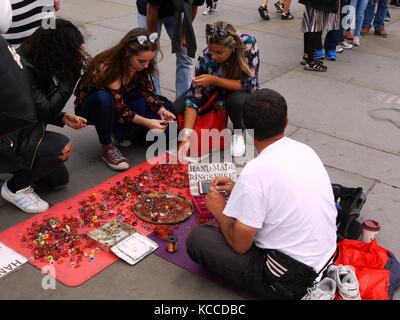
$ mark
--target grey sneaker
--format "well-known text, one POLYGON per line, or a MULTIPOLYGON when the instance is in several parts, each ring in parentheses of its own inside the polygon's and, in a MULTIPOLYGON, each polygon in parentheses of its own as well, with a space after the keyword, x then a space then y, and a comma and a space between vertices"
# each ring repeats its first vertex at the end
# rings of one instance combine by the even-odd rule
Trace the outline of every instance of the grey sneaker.
POLYGON ((339 290, 339 294, 342 300, 361 300, 359 288, 359 283, 354 271, 351 266, 346 266, 340 265, 336 266, 332 265, 327 269, 327 276, 335 281, 338 289, 339 290))
POLYGON ((313 288, 309 288, 307 294, 300 300, 332 300, 335 298, 336 292, 336 283, 333 279, 326 277, 316 284, 313 288))

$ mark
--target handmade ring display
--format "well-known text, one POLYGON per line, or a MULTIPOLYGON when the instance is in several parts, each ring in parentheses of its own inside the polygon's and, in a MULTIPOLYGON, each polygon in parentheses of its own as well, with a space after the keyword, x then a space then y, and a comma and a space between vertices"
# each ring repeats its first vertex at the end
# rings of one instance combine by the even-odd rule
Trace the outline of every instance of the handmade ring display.
POLYGON ((189 218, 193 211, 192 203, 185 197, 176 194, 163 192, 151 192, 137 199, 133 208, 134 213, 140 218, 148 222, 155 224, 173 224, 181 222, 189 218))

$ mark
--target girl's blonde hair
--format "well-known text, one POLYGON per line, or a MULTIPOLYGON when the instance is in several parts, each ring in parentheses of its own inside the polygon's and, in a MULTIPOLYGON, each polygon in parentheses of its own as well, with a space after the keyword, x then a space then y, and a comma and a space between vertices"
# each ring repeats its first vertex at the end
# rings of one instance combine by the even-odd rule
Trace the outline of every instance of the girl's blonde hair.
POLYGON ((228 32, 227 36, 222 38, 218 36, 218 32, 211 34, 206 33, 206 38, 207 44, 218 44, 233 49, 233 51, 229 59, 225 63, 229 67, 223 70, 224 74, 224 78, 231 79, 241 79, 243 72, 248 76, 253 76, 252 72, 249 67, 248 62, 245 55, 245 46, 236 30, 230 23, 223 21, 218 21, 212 24, 212 26, 217 29, 223 29, 228 32))

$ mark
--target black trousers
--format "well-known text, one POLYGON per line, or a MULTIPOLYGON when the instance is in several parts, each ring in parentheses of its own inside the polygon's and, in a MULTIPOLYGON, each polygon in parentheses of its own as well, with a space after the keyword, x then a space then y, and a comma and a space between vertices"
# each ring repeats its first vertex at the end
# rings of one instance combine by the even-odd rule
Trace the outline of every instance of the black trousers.
POLYGON ((229 245, 218 228, 208 225, 199 225, 191 230, 186 242, 188 254, 192 260, 201 265, 209 271, 229 281, 234 283, 242 289, 260 298, 275 300, 280 298, 275 292, 264 280, 263 271, 265 264, 263 251, 254 246, 246 254, 237 254, 229 245))
POLYGON ((14 193, 29 186, 35 185, 39 187, 52 189, 58 186, 66 185, 69 181, 69 175, 63 160, 58 158, 61 154, 62 151, 69 142, 69 139, 64 135, 56 132, 46 131, 46 132, 37 152, 32 169, 26 169, 15 171, 11 180, 8 181, 7 186, 14 193))
MULTIPOLYGON (((242 123, 242 111, 245 104, 245 100, 250 93, 243 91, 231 91, 226 95, 225 105, 227 109, 228 115, 232 122, 234 129, 243 129, 242 123)), ((185 110, 185 102, 188 91, 187 91, 176 99, 172 106, 171 113, 172 111, 175 115, 184 114, 185 110)))
POLYGON ((321 40, 322 32, 308 32, 304 33, 304 53, 308 55, 306 59, 308 63, 314 62, 315 58, 315 51, 321 47, 321 40))

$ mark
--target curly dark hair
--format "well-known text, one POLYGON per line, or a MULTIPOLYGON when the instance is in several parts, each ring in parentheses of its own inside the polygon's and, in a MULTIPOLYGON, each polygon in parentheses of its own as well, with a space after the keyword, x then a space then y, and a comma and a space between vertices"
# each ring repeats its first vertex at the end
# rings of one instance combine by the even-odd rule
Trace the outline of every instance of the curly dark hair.
POLYGON ((55 28, 46 28, 40 27, 28 38, 21 44, 21 50, 28 56, 30 61, 43 75, 50 84, 53 78, 59 81, 64 81, 73 78, 79 77, 89 58, 89 57, 82 48, 82 44, 84 44, 84 39, 81 33, 77 27, 69 21, 59 18, 55 18, 55 28))
POLYGON ((284 98, 277 92, 271 89, 260 89, 249 95, 248 96, 245 101, 242 116, 243 123, 246 129, 254 129, 254 137, 258 140, 263 140, 272 138, 284 132, 287 122, 287 104, 284 98))

